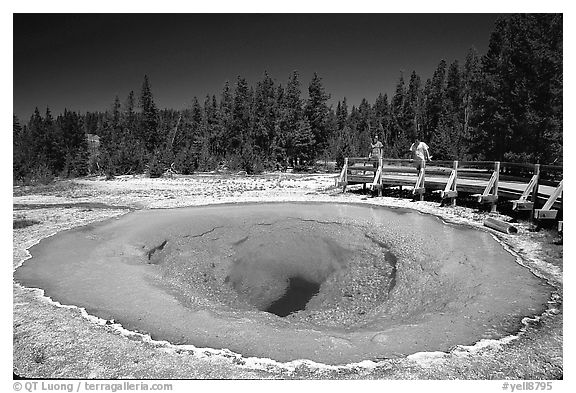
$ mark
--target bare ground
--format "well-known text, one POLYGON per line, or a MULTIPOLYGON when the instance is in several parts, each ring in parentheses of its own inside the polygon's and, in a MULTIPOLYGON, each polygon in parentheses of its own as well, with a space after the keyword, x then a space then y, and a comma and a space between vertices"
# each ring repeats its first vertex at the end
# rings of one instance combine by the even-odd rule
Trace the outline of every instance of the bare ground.
MULTIPOLYGON (((114 326, 92 318, 80 309, 62 307, 43 297, 40 291, 32 290, 13 284, 13 366, 15 374, 30 378, 151 378, 188 379, 201 378, 366 379, 563 379, 562 245, 553 244, 557 237, 554 230, 531 231, 531 225, 526 221, 518 220, 515 224, 520 232, 516 235, 493 234, 532 271, 558 289, 545 314, 525 321, 525 327, 515 335, 499 341, 482 341, 471 347, 458 346, 448 353, 421 353, 400 359, 390 359, 336 368, 303 362, 281 364, 244 358, 234 353, 201 353, 151 341, 136 335, 126 335, 114 326)), ((348 202, 407 207, 438 216, 447 221, 483 228, 482 221, 489 214, 469 207, 439 207, 438 202, 412 202, 408 199, 394 196, 371 198, 361 192, 342 193, 334 184, 334 175, 301 175, 276 173, 260 176, 200 175, 167 179, 150 179, 142 177, 123 177, 110 181, 97 178, 58 182, 49 186, 35 187, 15 187, 13 191, 14 221, 26 221, 32 225, 17 225, 13 232, 13 268, 29 257, 27 249, 41 240, 57 232, 126 213, 132 209, 159 208, 254 201, 323 201, 348 202)), ((510 221, 511 217, 496 214, 497 218, 510 221)))

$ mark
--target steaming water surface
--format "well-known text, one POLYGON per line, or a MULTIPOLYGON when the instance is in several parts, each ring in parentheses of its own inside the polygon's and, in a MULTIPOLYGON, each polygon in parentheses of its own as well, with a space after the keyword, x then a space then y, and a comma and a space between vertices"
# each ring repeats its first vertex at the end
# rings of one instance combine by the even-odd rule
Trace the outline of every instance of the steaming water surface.
POLYGON ((267 357, 282 361, 306 358, 321 362, 337 364, 384 357, 401 356, 420 351, 446 350, 457 344, 471 344, 482 338, 498 338, 518 330, 522 317, 541 313, 552 289, 524 268, 485 232, 446 224, 434 217, 406 210, 343 204, 270 203, 216 206, 134 212, 119 218, 61 233, 30 249, 33 257, 16 270, 14 278, 25 286, 43 288, 52 299, 86 308, 89 313, 119 322, 124 326, 176 344, 191 344, 202 347, 227 348, 244 355, 267 357))

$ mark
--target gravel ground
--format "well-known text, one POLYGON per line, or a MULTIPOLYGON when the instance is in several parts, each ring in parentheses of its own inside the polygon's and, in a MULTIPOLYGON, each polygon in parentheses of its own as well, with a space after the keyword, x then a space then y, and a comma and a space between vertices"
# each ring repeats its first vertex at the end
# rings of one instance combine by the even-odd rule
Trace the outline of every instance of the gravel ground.
MULTIPOLYGON (((281 364, 261 359, 245 358, 230 352, 214 352, 175 347, 165 343, 153 341, 91 317, 80 309, 61 306, 44 297, 40 290, 31 290, 13 283, 13 369, 16 374, 31 378, 195 378, 370 379, 563 379, 562 245, 553 245, 554 231, 532 232, 529 222, 517 221, 518 235, 509 235, 493 232, 494 237, 518 257, 518 261, 557 289, 547 312, 535 319, 525 319, 525 326, 518 334, 499 340, 484 340, 470 347, 459 346, 447 353, 419 353, 406 358, 363 363, 340 367, 329 367, 304 361, 281 364)), ((29 256, 27 249, 44 238, 64 230, 124 214, 132 209, 150 209, 212 204, 265 201, 327 201, 407 207, 438 216, 447 221, 480 228, 488 213, 461 206, 440 208, 437 202, 412 202, 408 199, 395 197, 370 198, 360 192, 343 192, 334 186, 334 175, 303 175, 277 173, 258 176, 204 175, 159 179, 126 176, 110 181, 98 178, 63 181, 40 187, 13 187, 13 221, 22 223, 22 227, 13 230, 13 269, 29 256)), ((496 214, 490 216, 509 221, 511 217, 496 214)))

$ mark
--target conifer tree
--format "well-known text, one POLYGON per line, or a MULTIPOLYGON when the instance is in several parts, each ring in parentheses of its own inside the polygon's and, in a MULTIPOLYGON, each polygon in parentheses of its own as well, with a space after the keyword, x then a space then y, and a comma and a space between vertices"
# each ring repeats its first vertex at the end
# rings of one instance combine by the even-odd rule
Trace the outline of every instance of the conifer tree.
POLYGON ((28 137, 28 131, 26 127, 22 127, 19 120, 16 115, 13 115, 13 180, 23 179, 30 170, 29 165, 30 156, 29 152, 33 145, 31 138, 28 137))
POLYGON ((369 155, 372 139, 375 134, 372 123, 374 122, 372 108, 365 98, 363 98, 358 108, 358 121, 356 125, 356 137, 358 144, 357 150, 360 155, 365 156, 369 155))
POLYGON ((76 112, 72 112, 65 109, 63 115, 59 115, 56 122, 58 127, 61 131, 63 139, 63 156, 64 160, 63 175, 67 177, 74 177, 87 175, 88 169, 88 146, 86 137, 81 123, 80 118, 76 112))
POLYGON ((266 71, 262 81, 258 81, 254 96, 253 120, 254 124, 254 139, 255 149, 262 159, 274 161, 272 150, 272 142, 275 138, 275 127, 277 119, 275 89, 274 82, 266 71))
POLYGON ((382 93, 380 93, 377 98, 374 105, 373 109, 375 121, 376 133, 384 145, 385 154, 389 154, 388 150, 390 142, 390 130, 389 126, 390 122, 390 110, 388 102, 388 98, 386 94, 382 95, 382 93))
POLYGON ((219 137, 220 141, 219 145, 220 145, 222 149, 221 154, 223 157, 227 155, 230 148, 230 136, 232 132, 232 113, 234 104, 231 90, 228 81, 226 81, 221 95, 219 110, 219 117, 220 133, 219 137))
POLYGON ((443 133, 443 142, 438 144, 437 150, 439 159, 458 159, 462 160, 466 152, 463 118, 464 118, 462 107, 463 102, 462 79, 459 63, 456 59, 449 67, 447 77, 445 98, 446 100, 441 118, 442 127, 439 127, 439 134, 443 133))
POLYGON ((344 162, 344 158, 351 155, 353 150, 352 141, 353 140, 352 131, 349 125, 350 122, 346 97, 344 97, 342 102, 339 101, 337 107, 335 117, 336 139, 334 143, 336 152, 336 162, 337 168, 341 168, 344 162))
POLYGON ((210 103, 205 105, 205 109, 208 129, 208 137, 207 141, 210 154, 212 158, 212 164, 210 169, 215 169, 222 151, 219 136, 221 132, 220 128, 219 113, 218 103, 215 94, 210 99, 210 103))
POLYGON ((64 142, 62 133, 60 129, 56 124, 49 108, 47 108, 43 123, 44 134, 43 132, 44 140, 44 149, 47 161, 46 162, 53 174, 58 174, 63 170, 65 157, 64 150, 64 142))
POLYGON ((422 136, 423 140, 429 143, 433 134, 432 120, 431 118, 432 96, 432 83, 430 78, 428 78, 424 85, 422 96, 422 126, 420 131, 422 136))
POLYGON ((347 124, 348 129, 350 134, 351 142, 351 152, 352 156, 356 156, 365 155, 365 151, 366 147, 361 146, 360 140, 358 137, 361 120, 361 116, 358 109, 353 105, 351 109, 347 124))
POLYGON ((275 92, 275 103, 273 112, 275 117, 273 138, 271 142, 271 149, 272 159, 275 163, 276 168, 284 170, 288 167, 287 141, 286 140, 287 136, 284 129, 285 118, 284 95, 285 97, 284 87, 279 83, 275 92))
POLYGON ((113 129, 117 129, 120 127, 121 119, 121 106, 120 101, 118 96, 115 96, 115 97, 112 109, 112 114, 111 125, 113 129))
POLYGON ((138 137, 140 134, 138 130, 139 124, 138 119, 138 115, 135 110, 136 102, 134 91, 130 91, 125 101, 123 108, 121 129, 123 137, 121 142, 122 148, 122 173, 143 173, 145 166, 147 153, 144 141, 138 137))
POLYGON ((471 48, 467 54, 462 77, 462 109, 463 123, 462 136, 466 142, 467 148, 466 154, 468 158, 468 151, 470 147, 471 133, 470 120, 474 110, 473 101, 474 97, 478 95, 479 84, 481 76, 480 61, 477 53, 475 49, 471 48))
POLYGON ((141 90, 139 105, 141 109, 141 119, 139 129, 139 137, 143 140, 148 153, 153 152, 158 149, 163 141, 158 129, 158 110, 154 102, 154 101, 148 76, 145 75, 141 90))
POLYGON ((124 125, 127 129, 130 134, 134 135, 136 124, 135 101, 134 91, 130 91, 126 99, 124 107, 125 108, 124 115, 124 125))
POLYGON ((419 77, 414 70, 411 75, 404 105, 402 118, 403 122, 402 127, 407 135, 407 139, 411 141, 417 134, 420 138, 420 128, 422 124, 422 93, 420 77, 419 77))
POLYGON ((327 123, 328 110, 327 101, 331 96, 326 93, 322 84, 322 80, 315 72, 308 88, 308 99, 305 108, 305 114, 311 127, 315 142, 314 154, 318 157, 327 147, 328 139, 329 137, 327 123))
POLYGON ((346 97, 344 97, 342 103, 338 102, 338 106, 336 115, 337 119, 337 126, 339 130, 342 130, 347 125, 349 113, 348 114, 348 109, 346 99, 346 97))
POLYGON ((462 101, 462 80, 461 72, 458 60, 456 60, 450 64, 447 75, 446 90, 445 96, 447 101, 447 110, 452 112, 459 113, 461 109, 462 101))
POLYGON ((239 76, 236 83, 234 94, 234 99, 232 111, 231 131, 229 136, 230 146, 230 154, 238 156, 242 154, 243 147, 251 142, 249 133, 251 120, 250 111, 250 98, 248 85, 245 79, 239 76))
POLYGON ((13 138, 18 139, 19 139, 21 135, 20 135, 22 131, 22 127, 16 115, 13 115, 13 138))
POLYGON ((118 97, 116 96, 110 110, 106 112, 100 133, 100 141, 99 164, 106 175, 106 179, 112 179, 122 171, 118 167, 118 156, 120 155, 119 148, 118 139, 120 120, 120 105, 118 97))
POLYGON ((429 96, 427 103, 428 131, 430 134, 430 144, 436 136, 438 124, 442 115, 443 108, 444 110, 446 86, 446 62, 443 58, 438 65, 435 71, 431 81, 429 96))
POLYGON ((311 125, 307 118, 303 118, 298 123, 298 127, 294 135, 294 150, 295 162, 301 166, 310 164, 316 155, 314 150, 315 144, 314 134, 311 125))
POLYGON ((28 126, 30 132, 31 138, 34 142, 31 148, 34 157, 36 161, 43 161, 44 164, 46 164, 47 158, 46 148, 47 138, 45 135, 42 116, 40 114, 38 107, 36 107, 34 112, 29 121, 28 126))
POLYGON ((290 76, 283 96, 282 105, 281 131, 283 138, 284 147, 288 158, 291 162, 292 165, 296 165, 295 160, 296 159, 294 142, 295 134, 299 127, 299 123, 303 117, 303 113, 299 75, 297 71, 294 71, 290 76))
POLYGON ((404 127, 406 123, 404 116, 405 112, 404 108, 406 99, 405 82, 402 74, 401 74, 395 90, 395 94, 392 98, 390 111, 391 115, 390 134, 390 149, 392 157, 401 157, 406 149, 407 141, 406 131, 404 127))
POLYGON ((352 156, 352 135, 350 127, 346 124, 343 129, 338 129, 338 135, 336 151, 337 149, 336 158, 336 168, 341 169, 344 163, 344 158, 352 156))

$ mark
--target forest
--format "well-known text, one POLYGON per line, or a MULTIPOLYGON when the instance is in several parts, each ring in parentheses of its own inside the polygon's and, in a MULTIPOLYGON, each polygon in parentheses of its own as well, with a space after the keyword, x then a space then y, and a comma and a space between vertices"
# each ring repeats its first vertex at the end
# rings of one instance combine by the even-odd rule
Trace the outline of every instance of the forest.
POLYGON ((115 97, 106 111, 79 113, 67 110, 55 116, 48 108, 42 112, 37 108, 28 121, 23 122, 14 115, 13 126, 13 178, 15 182, 29 182, 56 177, 74 177, 97 173, 112 178, 117 175, 147 173, 154 178, 169 170, 181 174, 225 168, 235 171, 243 170, 250 174, 270 170, 306 170, 319 160, 334 161, 341 167, 345 156, 367 156, 371 139, 377 134, 384 145, 384 155, 391 158, 406 157, 409 146, 416 136, 427 143, 435 159, 492 160, 562 165, 562 111, 563 101, 562 14, 522 14, 498 18, 485 53, 481 54, 471 47, 463 62, 440 60, 430 79, 423 80, 415 70, 408 75, 400 74, 392 96, 380 93, 372 104, 365 99, 351 107, 344 97, 333 105, 319 73, 304 85, 297 70, 290 74, 284 84, 274 80, 266 71, 253 87, 241 75, 232 83, 226 82, 221 91, 203 98, 192 97, 189 108, 179 110, 158 108, 154 100, 151 81, 146 75, 138 92, 131 91, 124 97, 115 97), (88 136, 99 136, 99 149, 90 149, 88 136))

